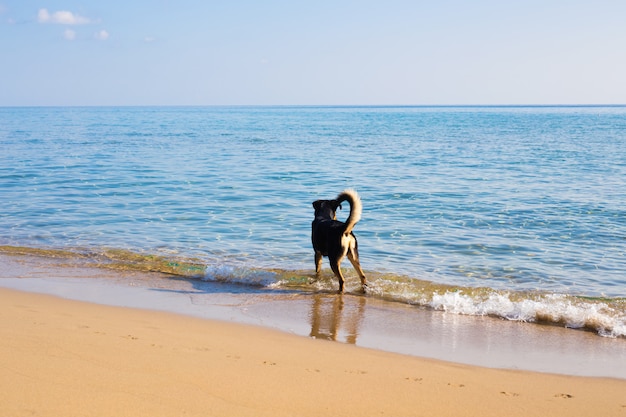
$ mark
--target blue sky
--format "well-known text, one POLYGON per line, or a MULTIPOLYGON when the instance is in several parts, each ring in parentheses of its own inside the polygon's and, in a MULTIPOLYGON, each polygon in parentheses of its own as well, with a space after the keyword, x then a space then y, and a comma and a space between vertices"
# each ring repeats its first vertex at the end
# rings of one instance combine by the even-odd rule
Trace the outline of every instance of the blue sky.
POLYGON ((311 1, 111 0, 107 1, 0 0, 0 105, 308 105, 549 104, 626 104, 626 0, 457 1, 453 0, 311 1))

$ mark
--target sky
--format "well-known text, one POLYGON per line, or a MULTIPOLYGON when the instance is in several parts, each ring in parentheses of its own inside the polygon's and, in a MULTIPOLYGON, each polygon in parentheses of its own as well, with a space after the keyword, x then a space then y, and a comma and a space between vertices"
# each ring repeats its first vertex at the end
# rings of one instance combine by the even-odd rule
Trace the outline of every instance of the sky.
POLYGON ((304 1, 294 0, 124 0, 91 1, 83 0, 0 0, 0 106, 219 105, 465 105, 626 104, 626 0, 427 0, 331 0, 304 1))

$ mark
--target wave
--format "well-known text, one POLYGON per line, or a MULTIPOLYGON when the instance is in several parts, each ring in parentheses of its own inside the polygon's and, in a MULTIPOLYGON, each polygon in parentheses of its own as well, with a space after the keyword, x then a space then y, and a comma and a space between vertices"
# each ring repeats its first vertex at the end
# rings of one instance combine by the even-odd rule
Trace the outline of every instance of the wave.
MULTIPOLYGON (((447 285, 400 275, 379 273, 369 271, 367 296, 460 315, 489 316, 512 321, 555 325, 596 332, 600 336, 615 338, 626 338, 626 297, 590 297, 582 295, 553 293, 540 291, 507 291, 485 287, 463 287, 447 285)), ((137 253, 129 250, 112 248, 86 249, 59 249, 6 246, 0 246, 0 254, 41 256, 66 260, 68 265, 160 273, 178 277, 253 287, 270 291, 290 290, 305 293, 337 291, 336 281, 330 272, 317 278, 313 271, 258 268, 222 260, 209 261, 170 254, 166 255, 137 253)), ((359 280, 346 269, 348 293, 361 293, 359 280)))
MULTIPOLYGON (((608 298, 552 293, 539 291, 529 292, 506 291, 489 288, 457 287, 389 274, 380 275, 369 273, 367 295, 391 301, 400 302, 453 314, 481 316, 489 316, 512 321, 557 325, 569 328, 593 331, 604 337, 626 337, 626 298, 608 298)), ((310 285, 316 290, 331 290, 335 279, 330 275, 325 282, 313 281, 310 285)), ((302 277, 297 276, 271 285, 276 288, 293 286, 292 282, 302 282, 302 277)), ((358 289, 360 283, 356 277, 352 280, 358 289)))
POLYGON ((200 278, 204 276, 206 266, 200 260, 191 258, 173 257, 151 254, 143 254, 123 249, 110 248, 88 249, 75 248, 69 249, 60 249, 40 248, 0 245, 0 253, 10 255, 27 255, 63 259, 70 265, 74 265, 131 271, 154 272, 189 278, 200 278))

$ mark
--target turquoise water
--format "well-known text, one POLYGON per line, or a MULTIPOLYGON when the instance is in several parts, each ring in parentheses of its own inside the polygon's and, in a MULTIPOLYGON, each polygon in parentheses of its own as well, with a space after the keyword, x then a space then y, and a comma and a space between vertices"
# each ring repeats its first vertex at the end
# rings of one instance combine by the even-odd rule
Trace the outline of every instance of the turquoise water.
MULTIPOLYGON (((159 258, 167 265, 188 260, 202 269, 197 278, 306 291, 330 290, 337 286, 325 261, 325 279, 313 283, 314 266, 310 238, 313 200, 334 197, 344 188, 356 188, 363 201, 363 218, 356 228, 362 264, 371 279, 370 295, 463 314, 489 314, 513 320, 544 321, 591 329, 608 336, 626 336, 626 107, 113 107, 109 108, 0 108, 0 245, 50 250, 65 250, 80 256, 115 258, 111 252, 159 258)), ((348 289, 357 290, 358 279, 346 262, 348 289)), ((123 255, 126 264, 142 263, 131 256, 123 255)))

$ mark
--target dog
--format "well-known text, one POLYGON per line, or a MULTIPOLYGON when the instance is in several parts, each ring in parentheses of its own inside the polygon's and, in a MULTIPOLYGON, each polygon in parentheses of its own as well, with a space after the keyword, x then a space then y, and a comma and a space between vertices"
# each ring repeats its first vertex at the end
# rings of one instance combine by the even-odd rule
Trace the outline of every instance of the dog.
POLYGON ((340 268, 343 258, 347 256, 360 278, 364 293, 367 286, 366 278, 361 268, 358 253, 358 246, 356 238, 352 231, 354 227, 361 217, 362 203, 356 191, 349 189, 342 192, 333 200, 318 200, 312 203, 315 211, 315 215, 312 225, 312 243, 315 254, 316 273, 318 278, 321 270, 323 256, 327 256, 332 270, 339 282, 339 293, 343 292, 345 281, 340 268), (345 223, 336 219, 336 211, 344 201, 348 201, 350 205, 350 213, 345 223))

